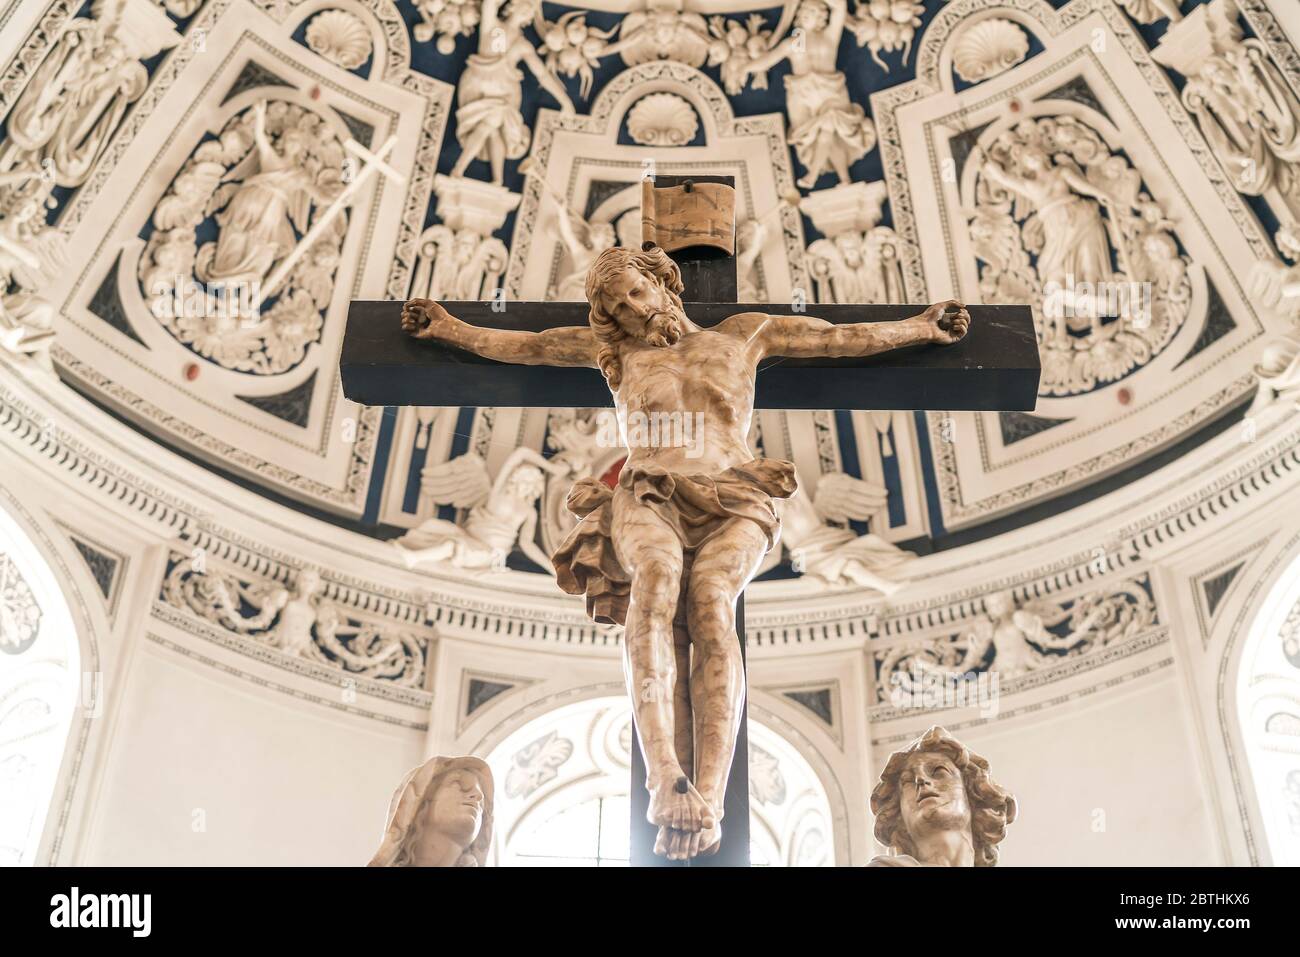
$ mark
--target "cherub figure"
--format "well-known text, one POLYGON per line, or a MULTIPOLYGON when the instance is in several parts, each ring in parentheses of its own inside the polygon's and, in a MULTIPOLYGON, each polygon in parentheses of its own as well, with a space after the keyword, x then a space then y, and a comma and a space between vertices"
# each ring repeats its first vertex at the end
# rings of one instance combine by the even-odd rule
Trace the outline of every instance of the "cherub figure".
POLYGON ((846 0, 802 0, 794 19, 797 29, 762 56, 744 63, 745 76, 764 73, 788 58, 792 72, 785 80, 790 126, 788 139, 807 171, 797 185, 810 190, 828 168, 836 173, 841 184, 851 183, 849 167, 875 146, 875 128, 861 107, 850 100, 844 74, 835 68, 847 14, 846 0))
POLYGON ((263 603, 260 609, 263 615, 278 616, 274 626, 267 634, 270 643, 289 655, 304 656, 313 644, 313 629, 317 620, 317 605, 324 587, 323 581, 319 573, 307 567, 298 573, 292 591, 281 587, 276 588, 263 603))
POLYGON ((1002 591, 988 596, 985 600, 986 618, 977 622, 968 638, 962 661, 954 670, 958 675, 978 670, 991 649, 994 656, 990 667, 1004 677, 1015 677, 1057 660, 1047 652, 1071 650, 1087 641, 1092 627, 1094 615, 1087 615, 1065 636, 1057 636, 1047 630, 1047 623, 1055 624, 1067 616, 1058 606, 1042 602, 1032 602, 1019 609, 1012 592, 1002 591))
POLYGON ((560 235, 569 253, 572 268, 557 285, 554 298, 565 301, 584 300, 586 276, 591 265, 601 252, 618 244, 618 240, 614 224, 609 222, 588 222, 568 207, 562 206, 556 217, 560 235))
POLYGON ((628 13, 619 25, 619 39, 603 48, 597 56, 601 58, 618 52, 627 66, 667 59, 697 67, 703 65, 708 55, 711 41, 707 22, 701 14, 683 9, 683 0, 647 0, 645 8, 628 13))
POLYGON ((438 518, 429 518, 394 542, 409 567, 427 563, 448 562, 463 569, 502 570, 516 543, 526 556, 545 569, 550 562, 534 541, 538 519, 536 504, 545 488, 545 474, 564 475, 568 470, 552 463, 533 450, 519 447, 505 460, 494 482, 490 480, 483 459, 471 453, 423 470, 422 486, 433 502, 471 509, 464 525, 438 518))
POLYGON ((216 244, 205 244, 198 252, 195 274, 205 282, 228 284, 262 282, 297 243, 297 235, 308 230, 311 202, 328 203, 341 188, 341 184, 318 184, 307 163, 310 142, 305 132, 291 125, 279 135, 279 152, 268 139, 266 127, 268 104, 264 99, 253 106, 253 127, 254 149, 222 178, 230 186, 214 195, 211 209, 219 209, 215 217, 220 229, 216 244))
POLYGON ((470 161, 486 158, 491 168, 491 181, 499 186, 503 183, 505 159, 519 159, 526 154, 531 137, 520 108, 522 100, 522 76, 517 66, 522 62, 536 78, 540 86, 558 101, 563 112, 574 113, 573 104, 559 79, 549 71, 523 31, 540 8, 540 0, 508 0, 503 7, 500 0, 484 0, 478 52, 470 55, 458 84, 457 135, 462 151, 451 172, 452 177, 464 177, 470 161))

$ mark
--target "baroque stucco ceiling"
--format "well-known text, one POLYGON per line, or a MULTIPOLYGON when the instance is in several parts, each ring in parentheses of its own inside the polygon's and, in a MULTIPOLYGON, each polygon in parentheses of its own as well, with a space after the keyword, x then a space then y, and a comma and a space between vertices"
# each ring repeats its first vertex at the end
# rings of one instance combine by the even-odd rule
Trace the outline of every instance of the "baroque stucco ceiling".
POLYGON ((63 381, 164 444, 277 499, 375 537, 392 538, 433 517, 461 523, 534 449, 553 464, 511 566, 535 569, 568 522, 561 505, 570 479, 615 467, 618 453, 591 442, 590 422, 568 410, 361 408, 342 397, 336 370, 348 303, 355 298, 572 298, 590 249, 625 236, 643 169, 732 173, 739 183, 744 294, 765 301, 1043 301, 1046 287, 1078 269, 1150 292, 1143 322, 1039 317, 1045 377, 1036 413, 760 412, 753 438, 766 454, 795 460, 808 494, 768 575, 819 570, 831 581, 872 583, 817 560, 846 547, 887 581, 903 547, 922 552, 960 544, 1058 511, 1183 452, 1241 415, 1255 392, 1266 346, 1290 329, 1297 299, 1285 296, 1289 225, 1300 208, 1299 20, 1292 4, 1124 0, 879 0, 851 5, 833 59, 817 64, 828 8, 760 7, 735 0, 690 0, 680 9, 628 0, 543 7, 507 37, 538 49, 537 70, 466 69, 493 42, 479 30, 480 4, 370 0, 127 0, 121 4, 11 4, 5 24, 0 99, 7 116, 0 172, 47 172, 1 185, 12 224, 23 204, 47 202, 45 222, 10 236, 64 261, 30 284, 11 266, 12 281, 57 311, 51 359, 63 381), (176 313, 193 283, 275 270, 257 249, 298 240, 357 171, 344 142, 376 150, 393 137, 388 163, 404 178, 371 177, 269 298, 261 323, 176 313), (282 209, 251 202, 258 102, 266 101, 270 150, 300 172, 282 209), (500 186, 488 161, 461 162, 463 145, 485 121, 474 105, 514 93, 500 186), (835 112, 829 159, 819 176, 807 134, 835 112), (807 53, 783 54, 801 22, 817 28, 807 53), (746 77, 745 65, 770 51, 777 64, 746 77), (91 106, 74 109, 48 97, 76 92, 91 106), (812 74, 792 76, 791 59, 812 57, 812 74))

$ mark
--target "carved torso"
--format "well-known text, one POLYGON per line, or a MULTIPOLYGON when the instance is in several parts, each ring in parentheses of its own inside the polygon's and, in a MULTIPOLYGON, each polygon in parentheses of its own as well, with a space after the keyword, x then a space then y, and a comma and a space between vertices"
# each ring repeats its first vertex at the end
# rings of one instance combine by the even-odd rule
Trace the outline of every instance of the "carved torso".
POLYGON ((745 338, 721 328, 688 332, 675 345, 659 348, 640 343, 628 343, 622 350, 623 377, 615 402, 624 439, 633 430, 628 462, 687 473, 716 473, 753 458, 746 441, 754 404, 755 363, 745 338), (663 425, 681 426, 687 445, 673 444, 661 437, 656 447, 645 447, 634 441, 638 418, 656 420, 663 425), (689 430, 703 428, 698 436, 689 430))

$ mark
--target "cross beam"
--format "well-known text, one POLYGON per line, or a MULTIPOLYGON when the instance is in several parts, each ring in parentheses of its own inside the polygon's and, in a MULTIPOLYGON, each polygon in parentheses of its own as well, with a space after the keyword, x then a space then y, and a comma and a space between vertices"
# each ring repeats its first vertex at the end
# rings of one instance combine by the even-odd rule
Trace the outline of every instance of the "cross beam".
MULTIPOLYGON (((941 348, 920 346, 867 358, 811 359, 772 359, 759 366, 756 409, 967 410, 1033 411, 1041 372, 1031 308, 1023 305, 970 306, 971 328, 962 343, 941 348)), ((400 327, 401 301, 358 300, 351 303, 341 358, 341 376, 345 397, 369 406, 417 405, 558 408, 609 407, 613 402, 600 372, 593 369, 524 366, 495 362, 449 346, 411 339, 400 327)), ((465 302, 443 302, 450 314, 479 327, 528 331, 587 323, 588 305, 580 302, 465 302)), ((896 320, 921 313, 926 305, 866 305, 808 304, 805 313, 835 323, 896 320)), ((687 302, 684 309, 691 320, 705 329, 740 311, 792 314, 792 305, 713 302, 687 302)))

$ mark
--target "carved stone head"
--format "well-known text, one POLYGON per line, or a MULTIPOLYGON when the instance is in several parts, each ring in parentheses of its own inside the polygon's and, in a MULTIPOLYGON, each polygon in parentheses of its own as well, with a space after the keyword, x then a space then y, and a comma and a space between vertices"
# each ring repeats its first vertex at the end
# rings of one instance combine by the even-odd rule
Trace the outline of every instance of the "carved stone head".
POLYGON ((541 469, 530 465, 521 465, 514 470, 507 481, 506 487, 511 497, 519 501, 527 503, 535 502, 541 495, 545 489, 545 476, 541 469))
POLYGON ((303 157, 307 151, 308 145, 308 140, 302 133, 295 129, 290 128, 284 131, 280 138, 278 145, 280 151, 287 160, 296 161, 303 157))
POLYGON ((1037 174, 1049 170, 1052 166, 1052 160, 1046 151, 1035 145, 1029 144, 1021 144, 1015 151, 1015 158, 1020 168, 1028 173, 1037 174))
POLYGON ((848 267, 855 269, 861 266, 863 262, 863 247, 862 236, 855 232, 850 231, 835 237, 834 242, 845 262, 848 267))
POLYGON ((996 866, 998 843, 1004 838, 1007 825, 1015 820, 1017 809, 1014 797, 990 779, 988 761, 968 749, 937 725, 913 743, 891 755, 870 798, 871 809, 876 816, 874 831, 877 840, 921 864, 944 863, 930 858, 924 849, 945 837, 967 842, 973 851, 973 866, 996 866))
POLYGON ((296 597, 305 598, 312 597, 320 591, 323 583, 320 574, 312 568, 303 568, 298 574, 295 580, 294 589, 296 597))
POLYGON ((990 618, 1001 619, 1013 613, 1016 609, 1016 604, 1013 594, 1009 591, 1001 591, 988 595, 985 599, 985 609, 990 618))
POLYGON ((450 866, 481 866, 485 864, 492 838, 493 780, 488 764, 475 757, 439 757, 431 759, 408 774, 396 791, 390 804, 388 824, 382 844, 369 866, 425 867, 450 866))
POLYGON ((815 32, 825 29, 829 21, 829 10, 826 4, 820 0, 802 0, 795 17, 795 24, 804 31, 815 32))
POLYGON ((502 11, 501 18, 511 25, 521 28, 532 22, 539 6, 538 0, 510 0, 502 11))

